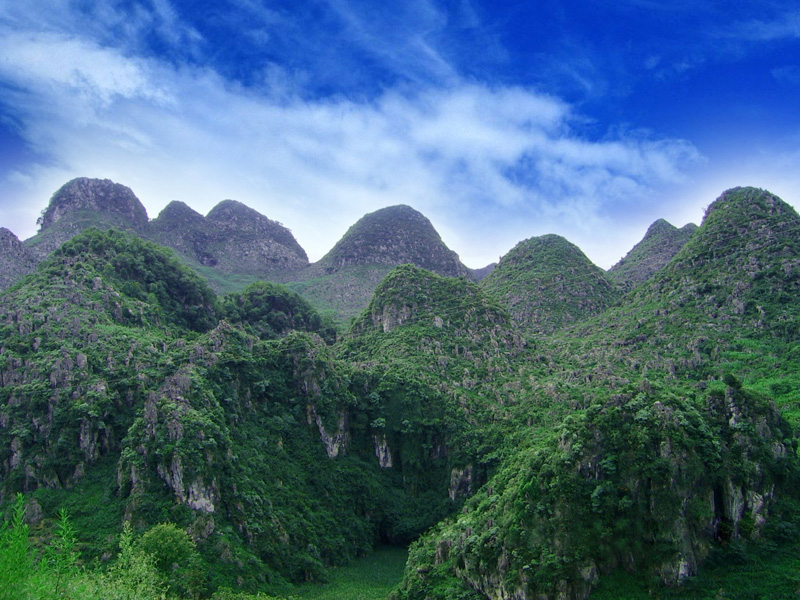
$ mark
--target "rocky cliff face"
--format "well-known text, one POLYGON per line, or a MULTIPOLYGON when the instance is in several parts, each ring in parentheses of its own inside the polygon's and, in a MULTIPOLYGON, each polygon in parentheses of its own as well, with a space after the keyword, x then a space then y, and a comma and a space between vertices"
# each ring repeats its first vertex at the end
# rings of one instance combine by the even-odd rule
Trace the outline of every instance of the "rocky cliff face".
POLYGON ((35 256, 12 232, 5 228, 0 228, 0 291, 11 286, 25 275, 34 271, 38 262, 35 256))
POLYGON ((602 312, 616 300, 619 294, 604 272, 596 266, 574 245, 558 235, 546 235, 521 242, 502 258, 498 265, 481 283, 482 288, 497 297, 508 307, 514 321, 519 325, 533 332, 547 333, 602 312))
POLYGON ((236 201, 226 200, 217 205, 204 217, 181 202, 171 202, 150 225, 150 236, 157 242, 175 249, 178 253, 192 261, 224 273, 245 274, 268 279, 279 280, 308 265, 307 256, 287 228, 236 201))
POLYGON ((49 204, 39 221, 40 229, 38 234, 25 242, 40 260, 78 233, 92 226, 107 229, 111 227, 133 231, 141 235, 146 233, 148 218, 146 210, 130 188, 106 179, 76 178, 65 184, 51 198, 49 204))
POLYGON ((314 273, 327 274, 339 271, 346 267, 377 264, 394 266, 409 263, 441 275, 455 277, 468 275, 468 270, 460 262, 457 255, 446 247, 428 219, 409 206, 399 205, 386 208, 366 215, 350 228, 340 241, 314 267, 314 273))
POLYGON ((688 224, 679 229, 675 227, 663 219, 659 219, 649 227, 643 239, 623 258, 608 271, 608 275, 612 280, 626 288, 634 287, 649 279, 655 273, 667 265, 670 261, 686 243, 697 228, 695 224, 688 224))

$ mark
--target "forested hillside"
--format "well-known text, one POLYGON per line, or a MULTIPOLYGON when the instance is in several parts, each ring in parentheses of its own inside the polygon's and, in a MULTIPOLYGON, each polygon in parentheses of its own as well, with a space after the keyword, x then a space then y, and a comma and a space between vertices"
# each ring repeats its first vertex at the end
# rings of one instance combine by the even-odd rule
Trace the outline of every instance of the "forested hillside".
MULTIPOLYGON (((755 559, 771 597, 796 597, 800 582, 786 567, 799 525, 797 435, 800 413, 800 218, 790 206, 763 189, 735 188, 709 205, 704 221, 666 264, 622 291, 572 244, 553 235, 519 244, 481 284, 407 264, 394 268, 377 284, 367 307, 346 329, 321 316, 310 302, 277 283, 262 282, 220 297, 171 251, 130 232, 89 228, 61 245, 30 274, 2 294, 0 306, 0 494, 10 525, 0 532, 0 559, 17 578, 19 597, 47 597, 34 584, 74 597, 100 597, 137 564, 152 587, 125 597, 233 597, 242 592, 289 596, 295 583, 325 580, 328 569, 385 544, 411 546, 404 578, 394 594, 398 599, 581 599, 589 597, 748 597, 742 583, 715 574, 714 565, 734 557, 745 571, 755 559), (35 582, 20 575, 29 560, 39 565, 35 582), (166 558, 159 548, 177 548, 166 558)), ((350 268, 353 253, 368 256, 361 234, 331 254, 330 269, 350 268)), ((414 213, 406 217, 423 229, 439 258, 452 258, 414 213)), ((190 219, 202 233, 202 217, 176 205, 167 214, 190 219)))

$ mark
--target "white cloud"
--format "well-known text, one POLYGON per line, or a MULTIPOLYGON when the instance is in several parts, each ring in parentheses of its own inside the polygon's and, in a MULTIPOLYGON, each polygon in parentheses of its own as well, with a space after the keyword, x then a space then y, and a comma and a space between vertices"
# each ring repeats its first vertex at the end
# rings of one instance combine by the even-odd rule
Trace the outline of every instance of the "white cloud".
MULTIPOLYGON (((658 197, 658 188, 677 183, 700 158, 698 151, 686 141, 625 136, 599 141, 580 137, 572 107, 557 99, 522 87, 494 86, 456 81, 445 87, 428 85, 414 89, 389 89, 370 102, 339 97, 312 101, 285 94, 279 101, 232 83, 210 69, 161 63, 70 34, 35 31, 6 32, 0 38, 0 77, 17 91, 2 98, 7 108, 22 125, 22 135, 42 160, 2 181, 3 219, 10 218, 9 203, 26 206, 32 225, 52 192, 72 176, 108 177, 133 188, 153 218, 171 199, 181 200, 203 213, 224 198, 235 198, 290 227, 313 261, 330 249, 351 224, 366 213, 396 203, 408 203, 430 217, 469 266, 484 266, 523 238, 553 231, 598 249, 609 243, 604 229, 621 208, 628 214, 658 197)), ((629 248, 610 250, 612 258, 595 254, 592 258, 607 267, 629 248)))
POLYGON ((75 96, 91 105, 98 103, 107 107, 117 98, 160 102, 164 103, 170 101, 168 95, 150 80, 141 61, 128 58, 92 43, 61 34, 47 33, 17 33, 9 32, 4 34, 0 47, 2 51, 2 70, 4 77, 22 87, 33 90, 40 89, 46 86, 75 96))
POLYGON ((800 38, 800 11, 794 8, 770 20, 755 19, 750 21, 735 24, 730 34, 743 40, 760 41, 764 42, 800 38))

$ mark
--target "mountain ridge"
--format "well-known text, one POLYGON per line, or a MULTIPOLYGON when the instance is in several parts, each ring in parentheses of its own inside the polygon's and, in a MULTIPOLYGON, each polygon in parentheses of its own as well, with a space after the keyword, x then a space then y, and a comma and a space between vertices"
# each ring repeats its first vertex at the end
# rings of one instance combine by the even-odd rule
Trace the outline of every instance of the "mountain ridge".
MULTIPOLYGON (((469 276, 470 272, 444 243, 428 219, 408 205, 398 205, 367 214, 355 224, 320 261, 310 264, 306 253, 287 228, 236 200, 222 200, 203 216, 182 201, 171 201, 154 219, 149 219, 145 208, 129 188, 108 180, 77 178, 67 183, 54 193, 40 220, 40 232, 22 243, 40 260, 76 234, 89 227, 114 228, 133 231, 142 237, 173 249, 219 291, 234 291, 260 279, 282 283, 293 283, 294 289, 344 321, 354 316, 365 307, 376 285, 395 266, 409 262, 449 276, 469 276)), ((22 254, 8 254, 7 265, 2 265, 4 287, 31 268, 17 263, 24 260, 22 254)))
MULTIPOLYGON (((310 304, 273 282, 220 298, 172 252, 127 231, 89 229, 65 244, 18 284, 2 294, 0 318, 0 497, 24 491, 37 527, 67 501, 90 558, 113 555, 114 534, 128 521, 138 535, 167 520, 189 533, 199 550, 210 596, 220 586, 285 595, 290 583, 324 578, 326 569, 381 543, 412 544, 404 580, 394 594, 401 600, 454 597, 582 600, 621 573, 630 573, 643 597, 683 597, 680 586, 705 580, 701 566, 736 556, 740 566, 757 547, 769 550, 753 581, 796 591, 796 580, 786 577, 784 555, 796 556, 800 526, 798 438, 800 395, 800 215, 776 196, 754 188, 732 188, 711 204, 699 229, 665 267, 605 308, 580 314, 544 333, 521 328, 503 297, 463 277, 445 277, 411 264, 394 267, 376 286, 367 308, 338 339, 310 304)), ((597 273, 566 239, 548 235, 520 247, 541 251, 509 258, 521 275, 597 273)), ((735 596, 729 580, 713 580, 710 596, 735 596)), ((186 208, 176 204, 170 212, 197 220, 186 208)), ((582 279, 558 281, 557 292, 582 279)))

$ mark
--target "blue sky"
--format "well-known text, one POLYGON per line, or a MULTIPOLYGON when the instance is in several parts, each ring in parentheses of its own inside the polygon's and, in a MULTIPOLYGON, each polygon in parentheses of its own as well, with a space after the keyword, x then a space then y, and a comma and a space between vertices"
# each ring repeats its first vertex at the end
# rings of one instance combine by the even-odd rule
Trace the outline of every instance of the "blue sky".
POLYGON ((415 0, 394 3, 362 0, 258 1, 0 0, 0 223, 23 239, 35 234, 37 217, 59 186, 75 176, 108 178, 133 188, 153 219, 170 200, 182 200, 203 214, 223 199, 235 198, 289 227, 313 261, 318 259, 364 214, 392 204, 407 203, 429 217, 446 242, 472 268, 495 261, 523 238, 557 232, 579 246, 598 265, 608 269, 642 237, 650 223, 662 216, 677 226, 702 220, 703 209, 727 188, 745 184, 766 188, 800 207, 800 8, 795 1, 728 2, 629 0, 507 2, 415 0))

